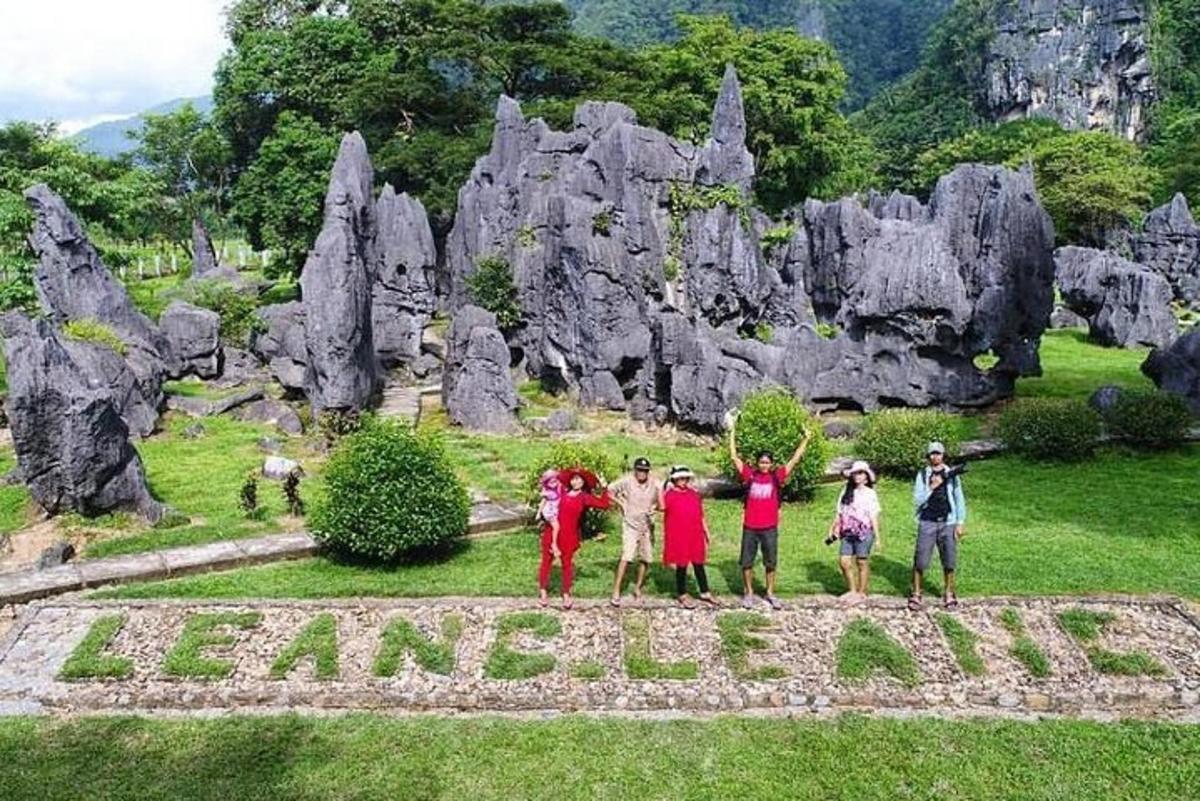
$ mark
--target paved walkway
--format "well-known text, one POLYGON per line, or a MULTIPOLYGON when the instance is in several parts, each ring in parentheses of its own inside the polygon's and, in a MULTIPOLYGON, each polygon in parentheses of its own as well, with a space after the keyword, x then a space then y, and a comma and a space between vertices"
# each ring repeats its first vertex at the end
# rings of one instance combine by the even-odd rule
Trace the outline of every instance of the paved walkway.
POLYGON ((935 612, 912 613, 890 598, 847 610, 829 597, 808 597, 782 611, 686 610, 656 602, 616 610, 602 602, 582 603, 575 611, 540 610, 530 600, 465 598, 299 602, 57 601, 29 605, 0 644, 0 714, 318 710, 363 710, 535 714, 570 711, 662 716, 723 713, 790 714, 852 710, 965 715, 1123 717, 1200 721, 1200 623, 1175 599, 1077 598, 977 599, 955 614, 953 629, 935 612), (1040 654, 1047 673, 1036 678, 1030 654, 1040 654), (858 656, 863 671, 856 677, 845 653, 858 656))

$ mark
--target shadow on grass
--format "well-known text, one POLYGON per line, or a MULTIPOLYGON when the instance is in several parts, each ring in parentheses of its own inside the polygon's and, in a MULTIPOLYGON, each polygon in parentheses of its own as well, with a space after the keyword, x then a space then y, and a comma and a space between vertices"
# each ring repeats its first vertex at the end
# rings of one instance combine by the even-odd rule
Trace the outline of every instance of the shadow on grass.
POLYGON ((438 566, 449 562, 455 558, 464 555, 474 547, 474 542, 464 537, 455 539, 438 546, 415 552, 390 562, 381 563, 375 559, 344 552, 328 546, 321 546, 320 555, 335 565, 379 572, 395 572, 406 568, 438 566))

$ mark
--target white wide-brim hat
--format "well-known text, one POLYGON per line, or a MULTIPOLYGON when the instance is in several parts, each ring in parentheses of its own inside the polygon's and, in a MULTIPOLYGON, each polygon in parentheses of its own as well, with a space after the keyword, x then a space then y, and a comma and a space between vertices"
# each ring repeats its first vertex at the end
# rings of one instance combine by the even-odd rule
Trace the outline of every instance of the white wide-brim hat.
POLYGON ((672 467, 668 477, 672 481, 681 478, 694 478, 694 474, 687 466, 681 465, 677 465, 672 467))
POLYGON ((876 480, 875 473, 867 462, 862 460, 859 460, 852 463, 849 469, 845 470, 843 474, 848 478, 855 473, 861 472, 866 473, 869 479, 873 484, 876 480))

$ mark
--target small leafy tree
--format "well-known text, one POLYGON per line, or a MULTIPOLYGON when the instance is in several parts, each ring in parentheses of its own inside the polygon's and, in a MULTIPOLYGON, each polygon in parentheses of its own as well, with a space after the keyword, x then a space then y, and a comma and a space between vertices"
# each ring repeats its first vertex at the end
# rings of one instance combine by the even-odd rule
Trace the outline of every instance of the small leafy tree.
MULTIPOLYGON (((828 456, 828 445, 821 425, 789 391, 779 388, 770 388, 749 395, 743 401, 736 425, 737 443, 742 459, 753 459, 758 452, 770 452, 778 464, 788 460, 807 432, 812 432, 812 437, 802 460, 783 488, 783 498, 790 500, 809 497, 824 471, 828 456)), ((738 478, 733 464, 728 456, 728 432, 722 443, 720 462, 723 473, 730 478, 738 478)))
POLYGON ((478 261, 475 270, 467 279, 468 290, 474 302, 496 316, 498 326, 503 330, 508 330, 517 326, 521 319, 521 311, 518 299, 518 290, 514 283, 511 267, 505 260, 494 256, 489 256, 478 261))

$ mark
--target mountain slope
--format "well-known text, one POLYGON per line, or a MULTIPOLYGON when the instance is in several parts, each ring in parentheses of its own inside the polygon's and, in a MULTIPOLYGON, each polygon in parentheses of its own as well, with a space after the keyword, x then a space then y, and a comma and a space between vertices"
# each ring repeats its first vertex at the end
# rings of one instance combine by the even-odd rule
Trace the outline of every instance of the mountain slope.
POLYGON ((115 158, 133 150, 137 146, 130 134, 141 130, 145 116, 155 114, 165 114, 173 112, 190 101, 202 113, 210 113, 213 107, 213 101, 210 95, 191 98, 178 98, 159 105, 140 113, 123 119, 102 123, 83 129, 70 138, 85 151, 109 158, 115 158))

